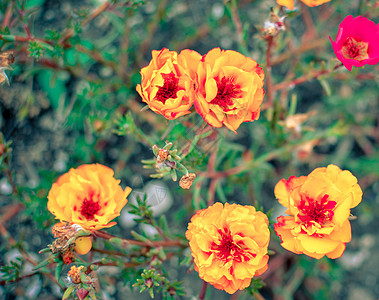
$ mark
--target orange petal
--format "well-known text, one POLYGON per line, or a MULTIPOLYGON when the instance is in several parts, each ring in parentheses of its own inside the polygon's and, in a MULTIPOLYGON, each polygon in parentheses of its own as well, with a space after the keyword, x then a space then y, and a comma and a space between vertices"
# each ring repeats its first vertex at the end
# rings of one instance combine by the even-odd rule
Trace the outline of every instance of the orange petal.
POLYGON ((330 252, 326 254, 328 258, 335 259, 341 257, 344 252, 346 248, 346 244, 342 243, 340 243, 335 250, 330 252))
POLYGON ((344 242, 342 243, 347 243, 351 241, 351 229, 350 222, 348 219, 340 226, 336 227, 333 231, 329 236, 330 238, 334 240, 344 242))

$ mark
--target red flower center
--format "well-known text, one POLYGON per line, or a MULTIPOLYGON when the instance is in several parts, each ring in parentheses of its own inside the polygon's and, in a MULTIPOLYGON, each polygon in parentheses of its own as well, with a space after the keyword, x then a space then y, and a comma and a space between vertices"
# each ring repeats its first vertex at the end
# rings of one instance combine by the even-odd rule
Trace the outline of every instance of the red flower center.
POLYGON ((160 87, 155 97, 156 100, 160 101, 164 104, 165 104, 166 100, 170 98, 177 98, 177 94, 178 88, 179 79, 177 78, 173 72, 172 72, 168 74, 162 74, 163 80, 164 78, 164 83, 162 87, 160 87))
POLYGON ((336 205, 336 201, 328 201, 329 195, 325 194, 320 200, 315 200, 303 195, 301 196, 301 200, 298 206, 299 212, 298 216, 300 220, 308 225, 313 221, 321 225, 328 221, 332 219, 334 213, 333 211, 336 205))
POLYGON ((98 213, 101 208, 101 207, 97 201, 96 203, 93 199, 93 194, 89 194, 89 199, 87 198, 84 199, 82 205, 80 209, 80 213, 88 220, 90 220, 94 219, 94 215, 98 213))
POLYGON ((217 258, 226 262, 227 261, 232 260, 237 262, 248 261, 256 256, 256 254, 250 253, 245 247, 244 243, 241 241, 237 243, 233 241, 233 238, 230 232, 227 228, 219 229, 218 232, 220 236, 218 243, 214 242, 212 243, 211 248, 216 254, 217 258))
POLYGON ((231 78, 227 78, 224 76, 221 80, 217 79, 216 78, 217 88, 217 94, 215 98, 209 103, 214 104, 221 106, 224 110, 226 109, 234 103, 233 99, 238 97, 241 91, 239 86, 235 84, 231 78))
POLYGON ((344 42, 342 48, 341 47, 341 52, 344 57, 348 59, 355 59, 360 61, 369 58, 368 53, 368 43, 365 42, 357 38, 348 37, 344 42))

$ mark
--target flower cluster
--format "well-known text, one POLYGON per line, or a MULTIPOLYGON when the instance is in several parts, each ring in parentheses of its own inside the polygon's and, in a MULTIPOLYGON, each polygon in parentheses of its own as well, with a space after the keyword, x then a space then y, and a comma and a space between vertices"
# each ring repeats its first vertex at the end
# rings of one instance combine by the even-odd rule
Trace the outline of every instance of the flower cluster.
MULTIPOLYGON (((319 259, 325 255, 333 259, 341 256, 351 238, 351 231, 349 219, 351 209, 360 203, 362 196, 362 191, 357 182, 356 178, 348 171, 343 171, 333 164, 325 168, 317 168, 307 176, 296 177, 292 176, 287 180, 283 179, 279 181, 275 188, 275 194, 281 204, 287 207, 286 216, 279 216, 274 228, 281 240, 284 248, 297 254, 305 254, 311 257, 319 259)), ((223 290, 231 294, 248 286, 252 278, 266 271, 268 259, 267 250, 270 237, 268 227, 268 219, 264 213, 255 211, 255 207, 217 203, 205 209, 198 211, 191 219, 186 234, 195 264, 195 269, 203 280, 212 284, 215 288, 223 290)))
MULTIPOLYGON (((195 51, 186 49, 178 53, 165 48, 159 51, 153 49, 151 62, 141 70, 141 82, 136 88, 142 99, 153 111, 171 120, 190 114, 194 110, 212 127, 225 127, 235 132, 243 122, 258 120, 264 95, 264 73, 256 61, 235 51, 215 48, 203 56, 195 51)), ((277 183, 274 192, 280 204, 286 207, 286 216, 279 216, 273 228, 281 240, 282 247, 297 254, 304 254, 317 259, 327 256, 332 259, 342 256, 351 237, 350 211, 362 201, 362 191, 356 179, 350 172, 333 165, 317 168, 307 176, 292 176, 277 183)), ((251 206, 216 203, 206 209, 200 210, 192 217, 185 235, 188 240, 195 266, 200 278, 217 288, 232 294, 249 286, 253 277, 263 274, 268 268, 268 248, 270 237, 268 216, 251 206)), ((83 165, 64 174, 53 185, 48 195, 48 208, 63 224, 58 224, 52 229, 57 240, 49 247, 53 253, 61 252, 67 256, 65 263, 73 263, 72 248, 79 254, 86 254, 92 249, 91 231, 110 227, 116 224, 113 220, 125 205, 131 189, 127 187, 123 190, 111 169, 99 164, 83 165)), ((379 25, 363 17, 348 16, 341 22, 335 42, 330 38, 335 54, 348 70, 368 64, 379 64, 379 25)), ((196 177, 195 173, 189 173, 181 162, 176 149, 170 150, 172 143, 166 142, 164 149, 154 145, 153 150, 156 159, 144 162, 161 172, 169 171, 173 179, 177 179, 176 168, 185 174, 179 182, 182 188, 189 189, 196 177)), ((295 130, 302 120, 310 116, 305 114, 286 119, 286 127, 295 130)), ((276 29, 265 31, 269 36, 274 37, 283 25, 283 17, 275 17, 270 22, 276 29)), ((68 274, 75 284, 80 284, 82 268, 73 266, 68 274)), ((308 6, 317 6, 331 0, 300 0, 308 6)), ((294 0, 277 0, 277 3, 293 10, 294 0)), ((140 282, 150 287, 154 282, 149 278, 140 282)), ((311 148, 315 144, 304 145, 311 148)))
POLYGON ((213 285, 215 288, 223 290, 231 294, 250 285, 251 279, 255 276, 259 275, 266 271, 268 267, 268 257, 267 252, 270 235, 268 227, 268 218, 264 213, 256 211, 254 207, 250 206, 243 206, 236 204, 229 205, 227 202, 224 207, 221 203, 217 203, 212 206, 197 212, 192 218, 186 233, 195 263, 195 270, 199 272, 199 277, 213 285))
POLYGON ((351 228, 348 218, 350 214, 350 209, 358 205, 361 201, 362 195, 362 191, 357 183, 357 179, 348 171, 343 171, 335 165, 330 165, 326 168, 317 168, 307 176, 296 177, 292 176, 287 180, 283 179, 279 181, 275 188, 275 195, 281 204, 287 208, 286 213, 289 216, 280 216, 277 223, 274 226, 275 231, 280 237, 284 248, 297 254, 304 254, 318 259, 326 255, 328 258, 337 258, 342 255, 346 247, 346 243, 350 242, 351 236, 351 228))
POLYGON ((114 173, 113 170, 105 166, 98 164, 93 164, 89 165, 83 165, 75 169, 71 169, 57 180, 49 191, 47 207, 50 212, 55 215, 57 219, 73 224, 77 224, 85 229, 96 230, 113 226, 117 222, 109 222, 119 215, 121 210, 127 202, 127 197, 132 190, 128 186, 124 191, 119 184, 121 180, 117 180, 113 177, 114 173))
POLYGON ((232 50, 222 50, 218 48, 213 49, 203 56, 193 50, 184 50, 178 54, 165 48, 160 51, 153 50, 151 63, 141 70, 141 84, 138 84, 136 89, 142 98, 154 112, 161 114, 166 118, 171 120, 190 113, 189 109, 194 105, 196 110, 209 125, 215 127, 225 126, 235 132, 242 122, 250 122, 259 118, 260 108, 264 95, 263 83, 264 72, 254 60, 232 50))
POLYGON ((337 57, 350 72, 353 66, 360 67, 366 64, 373 65, 379 63, 379 24, 375 24, 373 21, 361 16, 354 18, 350 14, 342 22, 339 26, 339 30, 335 41, 330 38, 334 51, 337 57))

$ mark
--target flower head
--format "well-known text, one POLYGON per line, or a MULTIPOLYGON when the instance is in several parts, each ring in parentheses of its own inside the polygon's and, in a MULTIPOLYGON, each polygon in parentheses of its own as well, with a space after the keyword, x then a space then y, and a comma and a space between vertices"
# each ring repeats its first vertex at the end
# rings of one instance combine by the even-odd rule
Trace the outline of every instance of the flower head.
POLYGON ((219 202, 205 209, 198 211, 192 218, 186 233, 195 263, 195 269, 199 274, 200 278, 208 282, 218 289, 224 290, 231 294, 237 291, 246 288, 250 283, 253 277, 261 274, 266 271, 268 267, 267 263, 268 259, 267 251, 270 235, 268 228, 268 221, 267 217, 264 213, 256 211, 254 207, 235 204, 230 205, 226 202, 225 207, 219 202))
POLYGON ((348 218, 350 214, 350 209, 358 205, 361 201, 362 195, 362 191, 357 182, 357 179, 348 171, 343 171, 334 165, 330 165, 326 168, 317 168, 307 176, 296 177, 292 176, 287 180, 283 179, 278 182, 275 188, 275 196, 283 206, 287 207, 286 213, 290 216, 282 216, 278 217, 278 223, 274 224, 274 229, 282 241, 282 247, 297 254, 303 254, 319 259, 325 255, 330 258, 337 258, 342 255, 346 247, 346 243, 350 242, 351 238, 351 228, 348 218))
POLYGON ((375 25, 374 22, 364 17, 360 16, 354 18, 350 14, 342 22, 339 26, 339 30, 335 41, 330 38, 334 51, 337 57, 350 72, 353 66, 360 67, 366 64, 373 65, 379 63, 379 24, 375 25))
MULTIPOLYGON (((303 3, 310 7, 313 7, 318 6, 327 2, 332 1, 330 0, 301 0, 303 3)), ((280 5, 287 7, 288 9, 293 10, 294 8, 294 4, 295 0, 277 0, 277 3, 280 5)))
POLYGON ((258 119, 260 114, 260 107, 265 93, 263 86, 264 72, 254 60, 239 53, 231 50, 223 50, 216 48, 204 55, 198 69, 198 90, 195 105, 196 110, 209 125, 215 127, 221 127, 224 125, 229 129, 235 132, 242 122, 249 122, 258 119))
POLYGON ((141 84, 137 85, 136 89, 142 98, 143 102, 147 103, 150 108, 155 112, 162 115, 167 119, 171 120, 190 113, 189 109, 193 106, 195 92, 194 79, 196 75, 197 66, 202 56, 195 51, 184 49, 179 55, 174 51, 170 51, 165 48, 159 51, 155 50, 152 51, 152 59, 148 66, 144 67, 141 71, 141 84))
POLYGON ((92 164, 90 165, 83 165, 75 169, 70 169, 70 171, 60 177, 52 186, 48 195, 48 208, 51 213, 55 215, 57 219, 68 222, 71 224, 77 224, 86 229, 98 229, 111 227, 117 222, 109 222, 119 215, 121 210, 127 202, 127 197, 132 190, 128 186, 124 191, 119 184, 121 180, 117 180, 113 177, 114 173, 113 170, 105 166, 98 164, 92 164))
POLYGON ((78 267, 74 265, 72 265, 68 273, 68 275, 71 280, 74 284, 79 284, 81 281, 81 273, 85 271, 84 268, 84 266, 80 266, 78 267))

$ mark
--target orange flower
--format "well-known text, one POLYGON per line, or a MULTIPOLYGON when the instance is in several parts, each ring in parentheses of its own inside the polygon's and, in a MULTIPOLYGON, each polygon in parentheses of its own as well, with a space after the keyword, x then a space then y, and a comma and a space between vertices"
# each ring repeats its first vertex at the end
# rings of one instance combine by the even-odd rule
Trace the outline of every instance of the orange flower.
POLYGON ((155 50, 152 51, 152 59, 148 66, 144 67, 141 71, 141 84, 137 85, 136 89, 142 98, 143 102, 147 103, 151 110, 162 115, 167 119, 171 120, 190 113, 189 109, 193 105, 195 93, 194 79, 196 75, 196 71, 201 55, 195 51, 184 49, 179 55, 174 51, 170 51, 165 48, 159 51, 155 50))
POLYGON ((198 69, 198 90, 195 102, 195 107, 197 111, 210 126, 217 127, 225 126, 236 133, 236 129, 240 126, 242 122, 249 122, 258 119, 260 114, 260 108, 264 95, 263 82, 264 76, 264 72, 254 60, 232 50, 220 50, 220 48, 215 48, 207 53, 202 59, 198 69))
MULTIPOLYGON (((301 0, 303 3, 310 7, 313 7, 318 6, 327 2, 332 1, 330 0, 301 0)), ((294 8, 294 4, 295 0, 277 0, 277 3, 280 5, 287 7, 288 9, 293 10, 294 8)))
POLYGON ((330 165, 326 168, 317 168, 312 173, 307 176, 296 177, 292 176, 287 180, 283 179, 278 182, 275 188, 275 196, 283 206, 288 208, 285 213, 290 216, 282 216, 278 217, 278 223, 274 224, 274 228, 276 232, 280 237, 284 248, 297 254, 303 254, 319 259, 325 255, 332 259, 340 257, 343 253, 346 247, 346 243, 350 242, 351 238, 351 228, 348 218, 350 214, 350 209, 358 205, 361 201, 362 195, 362 191, 355 177, 348 171, 343 171, 334 165, 330 165))
POLYGON ((77 224, 86 229, 91 229, 96 230, 113 226, 116 222, 108 223, 119 215, 121 210, 127 202, 127 197, 132 190, 127 186, 124 192, 119 184, 121 180, 117 180, 113 177, 114 173, 113 170, 105 166, 98 164, 92 164, 90 165, 83 165, 75 169, 71 169, 57 180, 52 186, 48 195, 48 202, 47 206, 49 211, 62 221, 66 221, 72 224, 77 224))
POLYGON ((230 205, 226 202, 225 207, 221 203, 217 203, 205 209, 198 211, 192 218, 186 233, 195 263, 195 269, 199 274, 200 278, 211 284, 218 289, 224 290, 230 294, 248 287, 253 277, 261 274, 267 270, 268 266, 267 264, 268 260, 267 250, 270 237, 268 226, 269 222, 267 217, 264 213, 256 211, 254 207, 235 204, 230 205))

